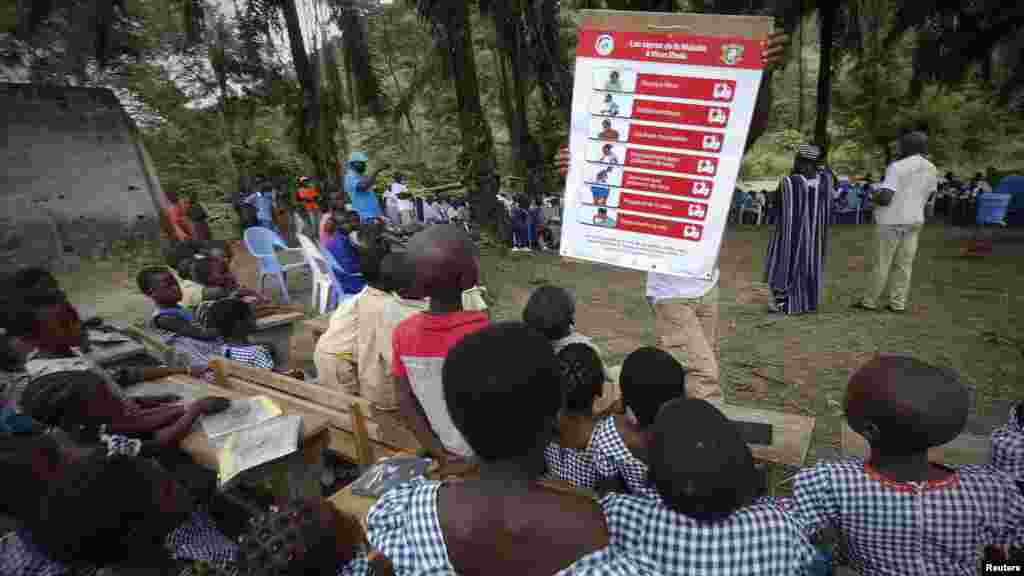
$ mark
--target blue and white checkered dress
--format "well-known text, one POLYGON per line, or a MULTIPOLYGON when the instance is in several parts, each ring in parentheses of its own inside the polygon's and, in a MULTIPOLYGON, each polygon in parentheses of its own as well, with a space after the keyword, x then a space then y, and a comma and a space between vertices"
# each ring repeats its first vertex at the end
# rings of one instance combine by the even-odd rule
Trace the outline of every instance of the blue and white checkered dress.
POLYGON ((991 435, 992 447, 992 464, 1012 477, 1018 485, 1024 492, 1024 431, 1019 422, 1020 411, 1024 410, 1024 404, 1019 404, 1012 409, 1007 424, 995 430, 991 435))
MULTIPOLYGON (((216 568, 231 568, 237 548, 235 544, 217 530, 211 518, 197 511, 187 522, 179 527, 167 537, 166 546, 172 558, 178 560, 203 561, 216 568)), ((30 535, 24 531, 17 531, 5 535, 0 541, 0 573, 4 576, 61 576, 70 573, 69 567, 50 559, 32 543, 30 535)), ((76 575, 90 575, 96 573, 96 569, 78 567, 76 575)), ((339 576, 360 576, 366 572, 339 572, 339 576)))
POLYGON ((593 463, 597 481, 622 477, 630 493, 642 496, 656 497, 657 493, 647 483, 648 468, 646 464, 634 456, 626 445, 615 424, 614 417, 608 417, 595 425, 588 449, 588 453, 593 463))
POLYGON ((547 468, 547 477, 569 483, 579 488, 594 488, 596 481, 596 473, 593 462, 589 452, 568 448, 564 448, 556 442, 552 442, 545 448, 544 455, 547 468))
MULTIPOLYGON (((386 492, 374 505, 367 515, 367 538, 372 548, 386 556, 393 566, 396 576, 414 575, 453 576, 457 574, 449 558, 437 511, 438 490, 443 483, 425 480, 421 477, 386 492)), ((566 568, 558 572, 556 576, 654 576, 654 572, 649 571, 631 557, 619 553, 609 546, 585 556, 566 568)))
POLYGON ((960 468, 943 480, 928 482, 897 482, 888 480, 860 459, 819 464, 800 473, 796 478, 792 512, 811 534, 830 525, 838 529, 847 545, 851 567, 862 574, 895 575, 920 574, 975 575, 985 545, 1024 544, 1024 499, 1007 475, 993 466, 968 466, 960 468))
POLYGON ((224 344, 221 348, 221 355, 227 358, 252 367, 269 370, 275 369, 275 363, 272 355, 267 347, 259 344, 247 345, 224 344))
POLYGON ((633 558, 641 558, 650 572, 663 575, 766 576, 790 576, 807 574, 815 555, 815 550, 801 530, 800 524, 767 498, 737 511, 724 520, 713 523, 702 523, 668 509, 659 497, 642 497, 630 495, 610 494, 600 501, 607 520, 610 547, 619 549, 633 558))

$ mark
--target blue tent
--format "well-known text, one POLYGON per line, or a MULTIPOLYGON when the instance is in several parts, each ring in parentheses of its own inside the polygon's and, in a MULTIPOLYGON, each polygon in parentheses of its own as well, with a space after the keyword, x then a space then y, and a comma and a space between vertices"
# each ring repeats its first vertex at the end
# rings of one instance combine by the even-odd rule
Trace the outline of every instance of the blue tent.
POLYGON ((1008 176, 1001 181, 994 192, 1011 195, 1011 199, 1007 214, 1006 221, 1008 226, 1024 226, 1024 176, 1008 176))

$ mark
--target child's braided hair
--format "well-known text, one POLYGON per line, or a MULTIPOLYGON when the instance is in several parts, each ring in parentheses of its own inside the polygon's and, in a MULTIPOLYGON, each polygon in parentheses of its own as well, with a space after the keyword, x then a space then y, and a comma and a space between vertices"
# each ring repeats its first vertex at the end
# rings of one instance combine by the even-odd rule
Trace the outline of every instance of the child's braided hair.
POLYGON ((559 352, 558 356, 565 395, 565 408, 567 412, 574 414, 591 414, 594 400, 601 393, 604 381, 604 371, 600 358, 592 347, 583 343, 574 343, 566 346, 559 352))
POLYGON ((283 507, 271 507, 267 513, 252 519, 249 532, 241 538, 236 563, 241 576, 264 576, 335 575, 338 567, 347 564, 365 549, 365 535, 357 520, 334 509, 330 504, 314 500, 294 501, 283 507))

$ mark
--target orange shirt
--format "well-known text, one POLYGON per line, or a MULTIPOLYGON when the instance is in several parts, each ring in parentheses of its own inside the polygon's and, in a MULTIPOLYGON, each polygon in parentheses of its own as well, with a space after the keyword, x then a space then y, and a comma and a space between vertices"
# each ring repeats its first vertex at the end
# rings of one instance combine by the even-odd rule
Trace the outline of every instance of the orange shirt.
POLYGON ((319 208, 318 200, 320 193, 319 189, 315 187, 310 186, 298 189, 297 196, 303 203, 304 207, 308 210, 315 210, 319 208))

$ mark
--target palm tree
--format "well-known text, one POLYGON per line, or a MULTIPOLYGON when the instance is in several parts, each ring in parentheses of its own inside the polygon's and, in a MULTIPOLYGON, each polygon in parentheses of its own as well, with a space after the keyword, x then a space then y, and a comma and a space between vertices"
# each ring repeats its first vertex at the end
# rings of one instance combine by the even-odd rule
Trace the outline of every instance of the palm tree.
POLYGON ((466 0, 408 0, 431 25, 437 50, 445 63, 445 70, 454 85, 458 107, 458 119, 462 142, 462 149, 460 161, 463 171, 463 181, 468 190, 468 198, 475 219, 478 223, 494 230, 500 218, 496 196, 499 184, 495 151, 491 129, 484 114, 480 92, 475 51, 473 47, 469 7, 466 0))

